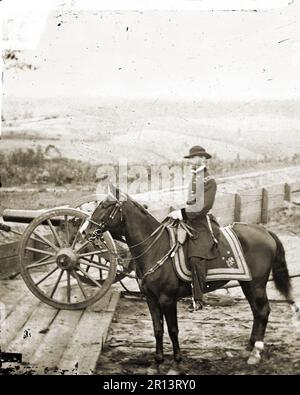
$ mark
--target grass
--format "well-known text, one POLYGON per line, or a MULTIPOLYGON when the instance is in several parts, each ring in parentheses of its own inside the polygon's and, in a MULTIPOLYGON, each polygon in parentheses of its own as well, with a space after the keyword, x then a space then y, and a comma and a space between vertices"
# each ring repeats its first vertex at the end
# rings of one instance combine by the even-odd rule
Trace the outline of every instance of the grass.
POLYGON ((83 196, 87 196, 91 193, 84 191, 78 187, 74 193, 74 189, 70 190, 67 189, 63 190, 57 189, 50 193, 42 189, 34 191, 10 192, 1 192, 0 188, 0 217, 4 209, 24 209, 28 210, 49 209, 58 206, 71 204, 75 200, 83 196))
POLYGON ((65 158, 61 158, 49 159, 45 154, 39 145, 36 150, 30 148, 26 150, 21 149, 17 149, 11 152, 7 153, 0 152, 0 169, 1 185, 5 187, 28 184, 42 184, 49 183, 58 186, 69 184, 83 185, 91 182, 95 182, 96 176, 96 167, 84 162, 65 158))
MULTIPOLYGON (((49 158, 41 147, 39 146, 35 149, 16 149, 10 152, 0 152, 0 175, 2 187, 50 184, 57 186, 74 185, 90 185, 105 179, 106 175, 102 174, 97 180, 97 166, 83 161, 61 157, 53 158, 49 158)), ((220 176, 237 173, 263 169, 265 170, 274 168, 300 164, 300 154, 296 154, 292 157, 271 158, 267 157, 263 160, 259 161, 253 160, 241 160, 237 158, 232 161, 221 160, 217 156, 211 159, 209 166, 213 174, 220 176)), ((176 165, 182 167, 186 164, 182 161, 173 161, 165 164, 170 168, 176 165)), ((140 176, 138 173, 127 178, 129 183, 138 180, 140 176)), ((115 174, 118 174, 118 164, 111 164, 115 170, 115 174)), ((146 165, 150 182, 151 166, 146 165)), ((133 163, 129 165, 128 173, 130 173, 130 167, 136 165, 133 163)), ((161 168, 157 166, 156 170, 159 174, 161 168)))

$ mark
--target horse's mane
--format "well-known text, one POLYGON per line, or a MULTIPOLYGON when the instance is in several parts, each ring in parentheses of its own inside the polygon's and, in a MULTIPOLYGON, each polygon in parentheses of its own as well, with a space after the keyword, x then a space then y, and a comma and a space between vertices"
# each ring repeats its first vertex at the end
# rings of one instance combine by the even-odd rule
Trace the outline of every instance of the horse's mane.
POLYGON ((128 194, 127 196, 133 204, 136 207, 144 214, 148 216, 150 216, 158 222, 159 222, 144 206, 130 196, 128 194))
POLYGON ((148 210, 141 204, 135 200, 130 197, 130 199, 135 206, 141 210, 139 211, 141 211, 145 214, 150 214, 148 210))
MULTIPOLYGON (((159 221, 141 204, 129 195, 129 194, 121 192, 122 194, 126 196, 127 200, 131 202, 135 207, 139 209, 139 211, 145 215, 149 216, 157 222, 159 223, 159 221)), ((117 195, 117 199, 119 199, 119 195, 117 195)), ((120 194, 120 192, 118 189, 118 194, 120 194)), ((109 195, 108 193, 107 198, 109 195)), ((101 204, 100 202, 99 206, 101 204)))

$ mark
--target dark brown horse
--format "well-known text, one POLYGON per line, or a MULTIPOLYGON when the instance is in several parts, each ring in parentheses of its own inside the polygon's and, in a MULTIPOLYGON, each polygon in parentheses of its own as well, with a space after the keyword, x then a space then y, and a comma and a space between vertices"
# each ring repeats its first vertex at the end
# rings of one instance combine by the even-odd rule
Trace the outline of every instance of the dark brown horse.
MULTIPOLYGON (((169 335, 172 342, 175 362, 179 363, 182 359, 178 339, 177 302, 180 298, 191 295, 191 284, 181 281, 176 275, 170 257, 161 265, 156 264, 167 253, 170 247, 168 231, 165 229, 152 235, 155 230, 161 225, 145 208, 130 197, 117 190, 101 202, 94 212, 86 231, 87 235, 100 235, 103 231, 108 230, 114 235, 124 235, 136 265, 136 274, 141 280, 141 290, 145 294, 153 323, 156 345, 156 352, 155 359, 158 364, 163 362, 163 346, 164 318, 166 319, 169 335)), ((253 364, 259 362, 261 352, 264 346, 264 337, 270 311, 270 308, 266 292, 266 285, 271 271, 277 288, 284 296, 299 315, 299 310, 291 296, 291 286, 282 243, 276 235, 261 226, 236 223, 234 229, 240 241, 245 255, 246 261, 252 275, 252 281, 239 283, 252 309, 254 320, 249 345, 251 351, 248 363, 253 364)), ((227 281, 209 282, 209 291, 222 287, 227 281)))

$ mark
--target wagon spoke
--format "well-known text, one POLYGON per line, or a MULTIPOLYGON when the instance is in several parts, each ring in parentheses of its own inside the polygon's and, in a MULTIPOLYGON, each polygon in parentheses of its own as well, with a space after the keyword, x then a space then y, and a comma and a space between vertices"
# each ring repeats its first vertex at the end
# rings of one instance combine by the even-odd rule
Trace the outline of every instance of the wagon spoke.
POLYGON ((58 266, 55 268, 45 276, 37 283, 35 283, 35 286, 38 286, 39 285, 45 280, 49 277, 57 270, 58 270, 58 266))
POLYGON ((49 246, 49 244, 44 242, 40 239, 38 239, 32 236, 30 236, 30 239, 36 242, 47 246, 48 248, 49 246))
POLYGON ((74 249, 78 239, 78 237, 80 234, 80 230, 85 221, 85 220, 86 219, 82 220, 76 233, 76 234, 72 243, 72 249, 74 249))
MULTIPOLYGON (((91 264, 93 261, 94 255, 92 255, 90 259, 91 264)), ((86 271, 88 272, 91 266, 88 266, 86 271)))
POLYGON ((26 270, 35 268, 44 266, 50 264, 56 263, 56 259, 52 259, 50 260, 45 262, 35 263, 27 266, 26 269, 26 270))
POLYGON ((84 296, 85 299, 87 299, 87 296, 82 284, 75 270, 72 271, 72 272, 74 276, 77 281, 78 284, 81 291, 84 296))
MULTIPOLYGON (((34 234, 41 239, 44 243, 45 244, 46 244, 52 248, 56 251, 60 250, 59 249, 58 247, 53 244, 53 243, 43 236, 34 231, 33 232, 34 234)), ((38 240, 37 240, 38 242, 42 242, 38 240)), ((37 239, 33 239, 35 240, 37 239)))
POLYGON ((52 298, 54 295, 57 289, 59 283, 62 277, 64 271, 62 269, 61 271, 58 278, 52 291, 50 297, 52 298))
POLYGON ((71 300, 71 288, 70 277, 70 273, 71 272, 67 271, 67 300, 70 304, 71 300))
POLYGON ((45 250, 41 250, 36 248, 30 247, 29 247, 24 248, 28 251, 39 253, 50 256, 55 256, 55 253, 50 252, 45 250))
POLYGON ((57 232, 52 223, 50 219, 48 219, 47 222, 57 242, 59 246, 59 247, 63 247, 63 244, 59 237, 57 232))
POLYGON ((70 234, 69 229, 68 216, 66 215, 64 216, 66 227, 65 226, 66 234, 66 241, 69 246, 70 240, 70 234))
POLYGON ((97 250, 85 253, 80 254, 79 257, 86 257, 92 255, 98 255, 105 252, 108 252, 108 249, 104 249, 106 250, 97 250))
POLYGON ((50 255, 46 255, 48 256, 45 256, 37 261, 33 262, 32 264, 27 266, 26 268, 33 265, 38 264, 45 261, 46 260, 52 256, 50 255))
POLYGON ((77 253, 83 249, 88 245, 91 243, 87 240, 87 241, 84 242, 80 247, 75 250, 77 253))
POLYGON ((85 265, 99 269, 99 268, 109 271, 109 266, 105 266, 105 265, 98 263, 100 264, 93 263, 89 260, 85 258, 81 258, 82 261, 83 260, 87 262, 83 262, 81 261, 81 264, 85 264, 85 265))
POLYGON ((88 278, 99 288, 102 288, 100 284, 95 280, 94 279, 94 278, 90 276, 87 272, 83 270, 79 267, 78 266, 78 270, 79 270, 88 278))

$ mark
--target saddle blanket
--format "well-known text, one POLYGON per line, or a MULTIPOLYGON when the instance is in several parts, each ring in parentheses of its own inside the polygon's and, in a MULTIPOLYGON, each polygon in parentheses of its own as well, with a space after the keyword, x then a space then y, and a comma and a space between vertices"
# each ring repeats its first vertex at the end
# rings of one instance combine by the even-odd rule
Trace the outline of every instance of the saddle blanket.
MULTIPOLYGON (((218 246, 219 256, 215 259, 206 261, 208 268, 206 281, 233 280, 251 281, 252 278, 243 253, 241 245, 231 225, 219 229, 221 229, 218 246)), ((173 257, 173 265, 178 277, 182 280, 190 283, 192 279, 190 270, 187 266, 186 258, 184 249, 184 245, 180 245, 173 257)), ((176 242, 176 228, 168 227, 172 245, 176 242)))

